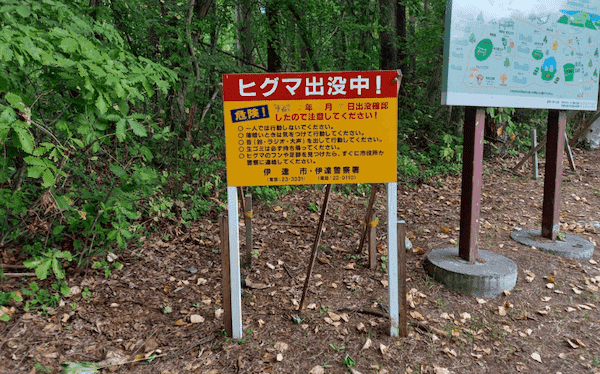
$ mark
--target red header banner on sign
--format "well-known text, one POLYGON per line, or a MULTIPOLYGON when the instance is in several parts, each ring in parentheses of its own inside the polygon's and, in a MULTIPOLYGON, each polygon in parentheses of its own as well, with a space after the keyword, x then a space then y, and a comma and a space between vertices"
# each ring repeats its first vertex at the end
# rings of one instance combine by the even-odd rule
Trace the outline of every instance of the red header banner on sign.
POLYGON ((372 98, 388 98, 397 97, 397 87, 395 83, 398 75, 397 71, 355 71, 351 72, 331 72, 297 73, 251 74, 223 74, 224 101, 262 101, 285 100, 343 99, 372 98))

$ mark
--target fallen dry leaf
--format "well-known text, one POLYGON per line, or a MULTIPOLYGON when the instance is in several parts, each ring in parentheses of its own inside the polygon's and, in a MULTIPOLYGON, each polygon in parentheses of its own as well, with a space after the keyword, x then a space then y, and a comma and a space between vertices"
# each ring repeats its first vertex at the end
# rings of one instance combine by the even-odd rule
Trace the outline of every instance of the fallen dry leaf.
POLYGON ((415 311, 410 311, 410 314, 412 318, 419 320, 424 320, 424 318, 419 312, 415 311))
POLYGON ((367 332, 367 330, 365 326, 362 322, 359 322, 356 326, 357 330, 363 332, 367 332))
POLYGON ((388 347, 383 344, 380 343, 380 348, 379 346, 380 352, 383 354, 381 355, 385 355, 387 352, 388 351, 388 347))
POLYGON ((539 353, 535 352, 531 354, 531 358, 535 359, 534 360, 539 362, 542 363, 541 357, 539 353))
POLYGON ((450 347, 445 347, 442 351, 447 354, 450 358, 456 358, 457 356, 457 354, 455 350, 453 349, 448 348, 450 347))
POLYGON ((449 369, 440 367, 434 366, 434 374, 451 374, 450 370, 449 369))
POLYGON ((505 316, 507 315, 506 308, 503 306, 498 306, 498 310, 497 313, 501 316, 505 316))
POLYGON ((199 315, 195 314, 190 316, 190 322, 193 323, 201 323, 205 321, 204 317, 203 317, 199 315))
POLYGON ((362 348, 362 350, 365 350, 371 347, 372 345, 372 340, 368 338, 364 344, 362 348))
POLYGON ((321 366, 315 366, 310 370, 309 374, 325 374, 325 369, 321 366))

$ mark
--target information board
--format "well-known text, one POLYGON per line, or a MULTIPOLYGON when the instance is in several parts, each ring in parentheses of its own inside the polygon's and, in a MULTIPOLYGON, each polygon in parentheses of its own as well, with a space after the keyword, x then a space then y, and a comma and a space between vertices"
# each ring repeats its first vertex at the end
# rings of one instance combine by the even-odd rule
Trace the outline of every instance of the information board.
POLYGON ((223 74, 227 172, 227 186, 397 182, 397 96, 399 84, 398 71, 357 71, 351 72, 282 73, 264 74, 223 74))
POLYGON ((598 78, 600 67, 600 0, 447 0, 442 104, 451 105, 587 110, 597 110, 598 78))

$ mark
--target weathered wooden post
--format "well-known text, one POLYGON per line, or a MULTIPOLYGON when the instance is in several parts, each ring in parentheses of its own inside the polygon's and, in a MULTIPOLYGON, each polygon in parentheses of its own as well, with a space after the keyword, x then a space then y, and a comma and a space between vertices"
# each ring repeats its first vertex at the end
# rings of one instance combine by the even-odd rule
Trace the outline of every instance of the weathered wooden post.
POLYGON ((246 246, 245 257, 243 267, 250 267, 252 262, 253 241, 252 232, 252 218, 253 214, 252 205, 252 195, 245 195, 245 204, 244 219, 246 231, 246 246))
POLYGON ((459 257, 470 263, 475 263, 478 256, 478 240, 480 207, 482 183, 483 145, 484 138, 485 116, 485 108, 465 107, 464 133, 462 178, 461 211, 459 245, 459 257))
POLYGON ((398 285, 399 307, 399 337, 405 337, 408 335, 407 330, 407 322, 406 281, 406 248, 405 244, 406 232, 406 226, 405 221, 398 221, 397 225, 398 237, 398 285))
POLYGON ((542 228, 541 232, 542 236, 555 241, 558 235, 560 218, 559 216, 560 198, 560 191, 562 178, 563 164, 564 135, 566 126, 566 111, 550 110, 548 114, 548 124, 545 173, 544 184, 544 194, 542 220, 542 228))
POLYGON ((228 217, 223 214, 219 214, 219 221, 220 248, 222 269, 222 296, 224 313, 223 314, 223 326, 229 337, 233 336, 232 327, 231 300, 230 264, 229 237, 229 232, 228 217))
MULTIPOLYGON (((533 177, 536 181, 537 180, 539 176, 538 168, 539 164, 538 159, 538 155, 537 151, 535 151, 532 156, 532 171, 533 177)), ((535 127, 531 128, 531 147, 533 151, 537 146, 537 132, 535 127)))
POLYGON ((369 257, 369 266, 372 271, 375 271, 377 266, 377 260, 376 237, 376 231, 377 221, 375 218, 375 213, 371 211, 371 214, 368 223, 367 223, 369 231, 369 243, 368 247, 369 257))

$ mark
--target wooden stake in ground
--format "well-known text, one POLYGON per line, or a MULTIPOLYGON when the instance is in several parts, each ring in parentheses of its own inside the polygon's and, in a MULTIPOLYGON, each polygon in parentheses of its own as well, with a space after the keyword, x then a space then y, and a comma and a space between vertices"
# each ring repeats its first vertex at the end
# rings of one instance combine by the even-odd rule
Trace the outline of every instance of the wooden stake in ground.
MULTIPOLYGON (((578 129, 575 134, 568 142, 568 146, 572 146, 577 142, 579 138, 600 116, 600 111, 598 111, 585 124, 578 129)), ((548 139, 544 139, 534 148, 526 155, 522 158, 520 162, 511 169, 513 172, 517 172, 522 166, 533 154, 541 149, 546 143, 548 139)))
POLYGON ((252 195, 245 195, 245 204, 244 208, 247 209, 243 211, 246 231, 246 249, 244 261, 242 266, 246 267, 250 267, 252 262, 253 239, 252 236, 252 217, 253 213, 252 208, 252 195))
POLYGON ((362 249, 367 236, 369 221, 373 210, 373 206, 375 201, 376 195, 379 189, 379 184, 372 184, 372 189, 365 217, 365 227, 361 237, 361 240, 358 248, 355 253, 362 253, 362 249))
POLYGON ((224 311, 223 316, 223 323, 224 329, 230 337, 233 336, 232 325, 231 297, 230 276, 229 238, 228 216, 221 214, 219 217, 219 231, 221 243, 220 248, 222 264, 222 281, 223 307, 224 311))
POLYGON ((326 188, 323 204, 322 205, 320 217, 318 225, 314 244, 312 249, 311 256, 307 273, 305 281, 299 309, 302 310, 304 304, 305 298, 307 291, 317 252, 322 232, 325 217, 328 205, 330 193, 332 185, 328 184, 326 188))
POLYGON ((398 283, 399 305, 399 337, 407 337, 407 313, 406 290, 406 252, 405 241, 406 225, 404 221, 398 221, 397 225, 398 237, 398 283))
MULTIPOLYGON (((539 167, 538 157, 538 153, 534 152, 532 156, 533 169, 532 167, 533 178, 536 180, 539 178, 538 165, 539 167)), ((531 127, 531 146, 534 150, 537 146, 537 130, 534 126, 532 129, 531 127)))
POLYGON ((368 247, 369 257, 369 266, 372 271, 376 271, 377 261, 376 238, 376 227, 378 222, 375 218, 374 212, 371 212, 370 218, 367 224, 369 231, 369 243, 368 247))

